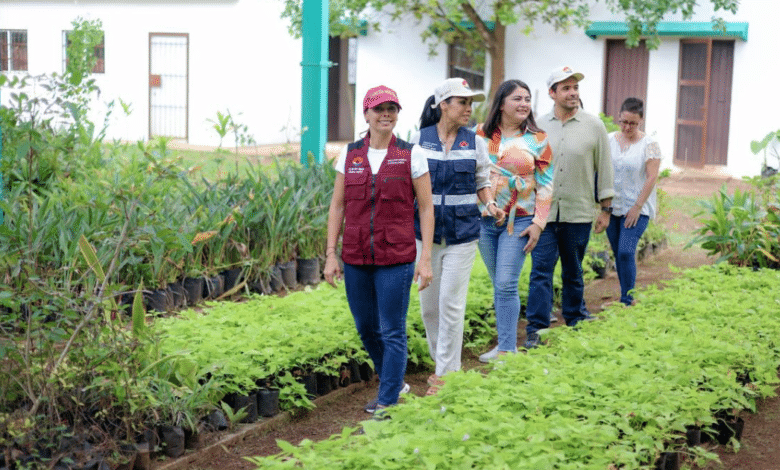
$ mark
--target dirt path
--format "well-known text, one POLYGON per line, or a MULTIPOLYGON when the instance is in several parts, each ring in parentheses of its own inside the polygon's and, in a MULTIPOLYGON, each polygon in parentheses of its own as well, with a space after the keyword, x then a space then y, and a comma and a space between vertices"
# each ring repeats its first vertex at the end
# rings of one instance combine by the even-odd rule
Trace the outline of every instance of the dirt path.
MULTIPOLYGON (((184 468, 196 470, 239 470, 256 468, 242 457, 275 454, 280 450, 276 444, 277 438, 296 444, 304 439, 321 440, 341 431, 344 426, 353 426, 369 416, 361 409, 375 394, 376 382, 358 384, 318 399, 316 408, 291 418, 287 417, 265 431, 262 426, 254 425, 255 429, 225 445, 212 447, 212 451, 191 454, 185 464, 178 465, 174 462, 160 462, 155 465, 158 469, 184 468)), ((757 414, 742 413, 746 423, 741 449, 737 454, 723 447, 711 448, 720 455, 724 467, 714 464, 706 469, 776 470, 780 468, 780 449, 775 443, 775 436, 780 435, 780 399, 770 399, 760 402, 757 414)), ((661 283, 676 276, 670 265, 681 269, 713 263, 700 248, 684 250, 681 243, 673 243, 664 250, 639 262, 637 287, 661 283)), ((725 182, 731 189, 745 186, 741 181, 715 179, 699 174, 682 174, 665 179, 661 187, 670 194, 692 196, 710 195, 725 182)), ((592 313, 601 312, 603 304, 619 300, 619 285, 616 275, 613 271, 604 279, 594 281, 587 285, 585 294, 588 307, 592 313)), ((689 213, 671 211, 665 222, 668 229, 678 233, 688 233, 697 227, 689 213)), ((407 374, 406 379, 415 395, 423 395, 427 387, 425 383, 430 371, 426 370, 407 374)), ((464 368, 482 367, 477 360, 478 352, 464 351, 464 368)), ((525 340, 525 321, 519 324, 519 344, 525 340)))

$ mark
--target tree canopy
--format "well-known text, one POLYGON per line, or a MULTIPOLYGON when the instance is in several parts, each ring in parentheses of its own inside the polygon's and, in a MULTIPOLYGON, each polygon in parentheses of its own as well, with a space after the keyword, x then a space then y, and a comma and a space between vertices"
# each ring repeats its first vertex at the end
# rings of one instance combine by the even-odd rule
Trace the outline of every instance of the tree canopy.
MULTIPOLYGON (((507 26, 519 24, 527 35, 540 23, 552 25, 556 31, 568 31, 571 27, 585 28, 589 24, 590 8, 598 2, 604 3, 613 13, 624 16, 628 29, 626 41, 629 46, 636 46, 642 37, 647 37, 647 46, 652 49, 659 45, 656 26, 668 14, 680 14, 685 21, 693 16, 698 0, 438 0, 330 0, 330 35, 335 36, 351 36, 366 28, 381 32, 382 25, 376 12, 389 13, 394 20, 413 18, 419 21, 427 21, 430 26, 422 31, 422 40, 428 44, 432 54, 441 43, 457 43, 471 52, 484 51, 491 57, 491 90, 495 90, 504 78, 505 34, 507 26)), ((289 31, 296 37, 300 37, 303 0, 284 0, 285 8, 282 17, 290 20, 289 31)), ((713 4, 715 12, 724 11, 736 13, 740 0, 708 0, 713 4)), ((723 27, 722 20, 713 17, 716 27, 723 27)))

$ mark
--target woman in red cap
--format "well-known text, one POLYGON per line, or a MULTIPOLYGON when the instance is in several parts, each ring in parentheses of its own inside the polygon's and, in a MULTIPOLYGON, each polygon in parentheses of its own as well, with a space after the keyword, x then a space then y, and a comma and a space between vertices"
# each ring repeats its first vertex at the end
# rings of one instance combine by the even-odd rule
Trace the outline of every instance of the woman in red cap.
POLYGON ((325 271, 325 280, 335 287, 335 280, 341 273, 337 253, 337 247, 342 225, 344 229, 341 255, 347 298, 359 335, 373 363, 380 382, 377 398, 365 406, 366 411, 375 414, 397 402, 399 393, 408 392, 410 387, 403 381, 407 360, 406 318, 412 281, 416 278, 420 291, 431 283, 431 248, 433 232, 433 210, 430 179, 426 159, 418 147, 397 138, 393 133, 401 107, 396 93, 388 87, 378 86, 367 91, 363 102, 364 116, 369 129, 365 137, 346 146, 336 164, 337 174, 329 212, 325 271), (418 261, 415 266, 417 251, 415 240, 415 200, 419 209, 422 239, 418 261))

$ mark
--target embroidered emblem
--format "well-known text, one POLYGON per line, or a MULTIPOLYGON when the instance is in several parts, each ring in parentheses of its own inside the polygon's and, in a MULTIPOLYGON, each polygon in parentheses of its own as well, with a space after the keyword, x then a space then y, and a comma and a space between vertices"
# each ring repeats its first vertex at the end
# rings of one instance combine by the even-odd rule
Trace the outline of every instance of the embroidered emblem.
POLYGON ((353 157, 352 164, 355 165, 362 165, 364 160, 363 159, 362 157, 358 156, 354 158, 353 157))
POLYGON ((470 90, 470 87, 467 81, 464 79, 462 83, 462 84, 465 88, 466 90, 470 90))
POLYGON ((461 148, 465 148, 468 147, 468 143, 465 141, 461 141, 459 144, 459 145, 461 148))
POLYGON ((563 72, 568 73, 572 73, 572 69, 570 67, 566 66, 563 68, 563 72))

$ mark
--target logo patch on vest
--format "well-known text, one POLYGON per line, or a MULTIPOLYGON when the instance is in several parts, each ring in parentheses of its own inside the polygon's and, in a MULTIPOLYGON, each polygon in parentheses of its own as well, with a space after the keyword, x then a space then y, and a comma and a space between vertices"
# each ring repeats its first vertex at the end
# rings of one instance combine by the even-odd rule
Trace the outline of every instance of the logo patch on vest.
POLYGON ((364 161, 362 157, 358 156, 357 156, 353 158, 352 163, 352 164, 357 166, 362 165, 364 161))
POLYGON ((459 144, 459 145, 461 148, 465 148, 469 146, 468 142, 465 141, 461 141, 459 144))

